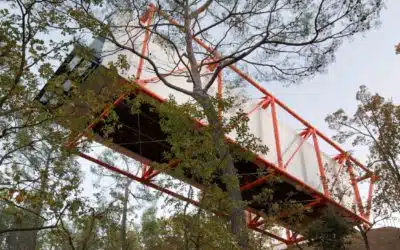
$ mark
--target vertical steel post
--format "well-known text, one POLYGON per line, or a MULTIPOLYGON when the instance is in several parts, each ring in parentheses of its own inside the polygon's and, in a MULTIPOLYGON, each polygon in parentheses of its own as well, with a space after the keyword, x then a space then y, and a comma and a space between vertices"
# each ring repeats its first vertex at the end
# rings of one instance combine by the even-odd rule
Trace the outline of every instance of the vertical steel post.
POLYGON ((328 188, 327 181, 321 155, 320 149, 319 147, 317 135, 315 130, 313 130, 312 133, 313 141, 317 159, 318 163, 318 166, 321 180, 323 187, 324 193, 329 199, 331 196, 328 188))
POLYGON ((152 22, 154 13, 155 10, 153 6, 149 6, 151 7, 148 10, 149 12, 147 17, 146 28, 145 36, 143 42, 141 53, 141 58, 140 56, 136 75, 136 80, 140 79, 143 69, 144 60, 143 56, 146 56, 148 51, 148 44, 150 37, 150 26, 152 22))
POLYGON ((370 183, 369 187, 367 203, 366 212, 366 219, 369 220, 371 212, 372 206, 372 200, 373 190, 375 181, 375 177, 374 174, 371 178, 370 176, 370 183))
POLYGON ((300 133, 301 138, 302 137, 301 141, 294 152, 292 154, 289 158, 284 165, 284 169, 287 169, 289 164, 295 156, 299 151, 301 147, 304 143, 308 139, 311 134, 311 133, 310 129, 306 128, 302 133, 300 133))
POLYGON ((349 174, 351 182, 354 192, 356 203, 360 213, 363 216, 365 216, 360 193, 359 191, 358 184, 355 177, 354 173, 353 168, 350 162, 348 162, 347 165, 347 170, 349 174))
POLYGON ((275 141, 276 150, 277 156, 278 166, 281 168, 283 168, 282 155, 280 142, 279 129, 277 119, 276 107, 275 100, 273 97, 271 101, 271 106, 272 118, 273 126, 275 141))

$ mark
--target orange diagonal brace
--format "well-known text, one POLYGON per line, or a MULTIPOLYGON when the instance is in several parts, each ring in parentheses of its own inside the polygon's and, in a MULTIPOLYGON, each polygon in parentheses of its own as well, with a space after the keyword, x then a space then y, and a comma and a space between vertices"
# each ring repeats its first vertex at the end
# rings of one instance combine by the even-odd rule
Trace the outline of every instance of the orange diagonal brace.
POLYGON ((284 169, 287 169, 289 164, 298 152, 299 151, 301 147, 304 143, 310 136, 312 132, 310 129, 307 128, 301 132, 300 135, 302 137, 301 141, 294 152, 292 154, 285 164, 284 167, 284 169))
MULTIPOLYGON (((153 170, 152 172, 147 175, 146 179, 148 180, 153 178, 159 174, 163 172, 163 170, 153 170)), ((174 160, 172 161, 171 161, 168 165, 165 170, 174 168, 182 161, 178 160, 174 160)))
POLYGON ((253 188, 254 187, 255 187, 264 183, 270 178, 273 176, 273 173, 271 173, 267 175, 258 179, 257 180, 250 183, 244 185, 240 187, 240 189, 242 192, 253 188))

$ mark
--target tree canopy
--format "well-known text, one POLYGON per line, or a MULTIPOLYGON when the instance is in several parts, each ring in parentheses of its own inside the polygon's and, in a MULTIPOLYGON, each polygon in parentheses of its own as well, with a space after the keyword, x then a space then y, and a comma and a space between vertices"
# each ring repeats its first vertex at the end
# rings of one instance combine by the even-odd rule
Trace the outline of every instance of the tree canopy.
POLYGON ((400 107, 391 100, 383 97, 377 93, 373 94, 365 86, 361 86, 356 95, 356 99, 358 104, 357 108, 353 115, 349 115, 342 109, 338 110, 325 118, 331 128, 337 132, 333 138, 342 143, 347 141, 351 142, 353 146, 366 146, 369 150, 367 166, 375 171, 379 177, 378 186, 375 192, 375 203, 380 204, 373 207, 378 208, 387 207, 393 212, 399 211, 399 200, 400 190, 399 145, 399 129, 400 107))

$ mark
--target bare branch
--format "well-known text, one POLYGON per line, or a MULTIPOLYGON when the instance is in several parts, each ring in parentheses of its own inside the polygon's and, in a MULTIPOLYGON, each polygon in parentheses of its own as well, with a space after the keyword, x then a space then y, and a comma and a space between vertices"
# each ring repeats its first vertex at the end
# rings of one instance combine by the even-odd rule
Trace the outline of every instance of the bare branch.
POLYGON ((56 223, 52 225, 39 227, 18 228, 9 229, 1 230, 0 231, 0 235, 3 234, 13 232, 33 231, 38 231, 43 230, 56 228, 58 225, 65 211, 69 206, 70 205, 68 205, 64 207, 64 208, 61 212, 57 219, 56 223))

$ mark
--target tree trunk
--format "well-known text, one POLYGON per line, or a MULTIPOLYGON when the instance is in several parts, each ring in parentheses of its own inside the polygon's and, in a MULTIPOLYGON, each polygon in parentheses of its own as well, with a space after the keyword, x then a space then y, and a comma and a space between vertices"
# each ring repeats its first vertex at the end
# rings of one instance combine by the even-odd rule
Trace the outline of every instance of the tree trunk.
MULTIPOLYGON (((17 232, 10 232, 7 234, 6 243, 6 249, 9 250, 35 250, 36 246, 37 236, 37 231, 29 231, 25 232, 19 231, 15 231, 17 232)), ((25 227, 24 223, 20 222, 22 223, 14 223, 14 227, 18 228, 18 227, 22 228, 25 227)))
POLYGON ((128 204, 129 196, 129 189, 132 182, 132 180, 128 178, 125 188, 123 204, 123 207, 121 225, 121 230, 120 234, 121 240, 121 249, 123 250, 127 250, 128 248, 128 244, 126 235, 127 221, 128 204))
MULTIPOLYGON (((44 205, 44 200, 46 200, 46 198, 44 194, 48 192, 49 190, 48 184, 49 176, 49 171, 51 163, 52 151, 52 149, 47 148, 46 156, 46 160, 43 172, 40 177, 40 185, 39 192, 40 201, 34 211, 38 214, 42 214, 44 205)), ((31 242, 30 249, 34 249, 33 250, 37 248, 37 244, 38 236, 39 231, 31 231, 29 237, 31 242)), ((33 227, 42 227, 44 222, 41 218, 37 216, 34 219, 33 227)), ((40 165, 39 168, 40 170, 40 165)))
MULTIPOLYGON (((31 230, 33 231, 19 232, 10 232, 7 237, 7 250, 33 250, 37 249, 38 237, 39 230, 31 230)), ((39 201, 35 206, 30 208, 38 215, 42 213, 44 205, 45 195, 48 191, 48 186, 50 162, 52 152, 50 149, 46 154, 46 160, 43 172, 40 172, 40 176, 39 189, 38 193, 39 195, 39 201)), ((36 215, 32 215, 34 216, 31 220, 27 220, 28 224, 27 225, 24 221, 19 223, 15 223, 14 227, 32 227, 39 228, 43 226, 43 219, 36 215)), ((40 165, 36 166, 31 166, 37 168, 38 170, 42 169, 40 165)))
POLYGON ((231 155, 227 152, 227 166, 223 170, 224 177, 228 177, 228 182, 226 183, 228 196, 233 204, 230 213, 229 217, 231 224, 231 231, 233 235, 237 238, 240 245, 242 249, 249 249, 249 242, 247 230, 247 226, 244 212, 243 201, 242 195, 240 190, 239 179, 236 172, 231 155))
POLYGON ((220 123, 217 110, 213 105, 211 100, 207 93, 202 92, 195 92, 194 97, 200 104, 204 111, 211 129, 213 141, 220 160, 227 162, 223 166, 222 170, 223 176, 223 181, 226 186, 226 191, 231 202, 231 205, 229 213, 229 219, 231 226, 231 232, 235 237, 241 249, 249 249, 249 236, 248 236, 246 220, 244 212, 244 207, 242 195, 240 189, 240 185, 239 180, 232 156, 227 145, 225 144, 224 139, 225 136, 220 123))
POLYGON ((370 250, 370 246, 368 238, 367 232, 363 230, 360 230, 360 233, 364 242, 365 248, 366 250, 370 250))

